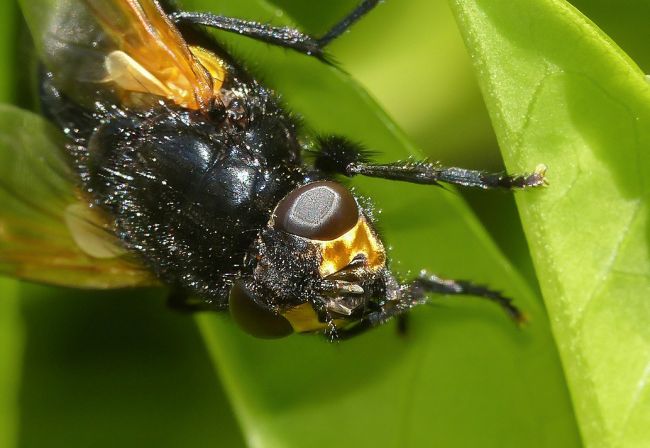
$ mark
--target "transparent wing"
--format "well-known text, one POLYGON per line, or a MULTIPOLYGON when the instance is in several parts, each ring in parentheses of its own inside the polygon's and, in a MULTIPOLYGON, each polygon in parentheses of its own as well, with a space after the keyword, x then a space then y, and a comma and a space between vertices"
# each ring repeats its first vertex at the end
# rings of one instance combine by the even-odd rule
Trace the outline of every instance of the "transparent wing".
POLYGON ((156 279, 131 256, 121 248, 119 242, 110 231, 110 222, 96 210, 89 207, 76 192, 74 178, 62 156, 59 133, 39 116, 10 106, 0 105, 0 273, 36 282, 86 288, 115 288, 158 285, 156 279))
POLYGON ((219 83, 201 63, 155 0, 20 0, 21 7, 42 60, 48 70, 52 72, 57 87, 82 105, 91 105, 111 94, 118 95, 121 101, 142 102, 142 94, 149 98, 164 97, 184 107, 195 109, 208 108, 214 96, 215 82, 219 83))

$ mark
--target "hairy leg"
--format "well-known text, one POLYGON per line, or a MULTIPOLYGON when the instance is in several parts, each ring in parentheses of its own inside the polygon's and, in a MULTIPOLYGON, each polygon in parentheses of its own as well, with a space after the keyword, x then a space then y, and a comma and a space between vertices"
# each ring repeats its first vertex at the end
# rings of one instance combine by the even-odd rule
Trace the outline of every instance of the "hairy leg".
POLYGON ((275 27, 253 21, 205 13, 180 12, 170 15, 171 20, 177 23, 192 23, 242 35, 274 45, 294 50, 306 55, 313 56, 324 61, 329 62, 325 54, 324 49, 328 44, 346 31, 378 4, 380 0, 364 0, 349 14, 335 25, 321 37, 314 37, 289 27, 275 27))

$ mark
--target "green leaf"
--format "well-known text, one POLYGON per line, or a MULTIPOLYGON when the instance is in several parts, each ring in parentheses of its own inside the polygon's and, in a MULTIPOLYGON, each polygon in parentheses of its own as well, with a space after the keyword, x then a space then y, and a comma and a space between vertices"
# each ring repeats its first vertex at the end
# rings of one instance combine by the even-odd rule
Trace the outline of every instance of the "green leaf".
MULTIPOLYGON (((252 339, 237 329, 226 316, 202 315, 198 318, 206 340, 243 427, 247 441, 251 446, 414 446, 577 446, 579 442, 565 387, 543 308, 497 249, 456 193, 433 188, 366 180, 354 183, 358 190, 371 196, 382 211, 378 221, 391 248, 394 269, 405 274, 424 268, 448 277, 469 278, 506 291, 531 315, 532 324, 521 332, 493 306, 471 298, 435 300, 436 305, 413 311, 408 337, 398 337, 392 324, 357 339, 339 344, 330 344, 315 336, 295 336, 275 342, 252 339)), ((304 119, 313 131, 344 134, 382 153, 382 160, 393 160, 417 153, 399 130, 349 76, 307 58, 237 37, 225 37, 233 51, 251 64, 253 72, 262 75, 304 119)), ((273 23, 282 24, 287 16, 261 1, 220 4, 219 13, 253 19, 274 18, 273 23)), ((209 9, 209 3, 196 0, 183 2, 187 9, 209 9)), ((353 40, 355 31, 343 38, 353 40)))
POLYGON ((15 72, 10 69, 11 62, 13 62, 14 54, 16 50, 13 37, 16 31, 16 27, 14 22, 17 12, 15 3, 11 1, 0 3, 0 60, 7 62, 6 67, 0 67, 0 101, 11 101, 13 97, 12 87, 15 81, 15 72))
POLYGON ((650 2, 634 0, 618 0, 615 8, 610 0, 572 0, 571 4, 579 10, 604 31, 646 72, 650 69, 650 48, 648 44, 649 33, 646 25, 647 19, 650 15, 650 2))
POLYGON ((638 447, 650 445, 650 264, 648 256, 648 196, 650 129, 650 87, 643 72, 604 34, 563 0, 538 0, 516 8, 507 0, 455 0, 453 4, 474 61, 508 167, 513 171, 542 162, 549 166, 547 189, 517 196, 520 211, 558 344, 584 441, 591 446, 638 447))
POLYGON ((0 279, 0 292, 2 296, 0 303, 0 429, 0 446, 9 448, 17 446, 19 417, 18 394, 20 383, 21 365, 24 341, 22 320, 19 311, 19 303, 15 294, 17 287, 17 282, 5 279, 0 279))
POLYGON ((161 291, 134 290, 125 292, 70 290, 24 284, 15 294, 27 330, 20 393, 20 417, 18 431, 20 446, 57 448, 78 447, 133 447, 137 446, 174 447, 242 446, 243 442, 222 389, 216 379, 200 336, 190 316, 170 312, 165 306, 165 294, 161 291))
MULTIPOLYGON (((19 309, 19 302, 16 296, 17 282, 6 279, 0 279, 0 446, 10 448, 18 445, 18 437, 19 410, 18 401, 24 342, 23 323, 19 309)), ((15 5, 11 2, 1 2, 0 7, 0 60, 9 61, 13 59, 14 48, 13 44, 15 5)), ((0 101, 9 101, 12 97, 13 71, 0 68, 0 101)))

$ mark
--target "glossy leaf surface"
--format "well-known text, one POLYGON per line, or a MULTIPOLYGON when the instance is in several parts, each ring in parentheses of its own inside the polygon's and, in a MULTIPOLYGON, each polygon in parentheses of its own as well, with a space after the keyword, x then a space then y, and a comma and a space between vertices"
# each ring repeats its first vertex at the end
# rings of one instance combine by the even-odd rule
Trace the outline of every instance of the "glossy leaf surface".
POLYGON ((650 132, 650 87, 644 74, 607 36, 565 2, 558 0, 538 0, 519 10, 507 1, 457 1, 453 3, 468 45, 471 50, 508 168, 515 169, 542 161, 549 166, 549 189, 517 197, 538 275, 561 354, 583 436, 589 446, 647 446, 650 442, 650 325, 650 266, 648 254, 648 184, 650 132))

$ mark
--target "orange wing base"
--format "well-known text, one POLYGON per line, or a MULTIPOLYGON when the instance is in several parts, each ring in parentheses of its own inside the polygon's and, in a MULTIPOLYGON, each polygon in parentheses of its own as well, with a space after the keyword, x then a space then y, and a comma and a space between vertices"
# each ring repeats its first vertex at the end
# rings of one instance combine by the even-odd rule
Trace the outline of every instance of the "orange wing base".
POLYGON ((118 48, 106 56, 107 81, 115 82, 126 94, 123 98, 128 101, 129 93, 151 94, 168 99, 185 108, 197 110, 209 110, 218 94, 225 78, 225 71, 220 59, 213 53, 199 47, 190 47, 156 1, 134 0, 84 0, 95 18, 118 48))

